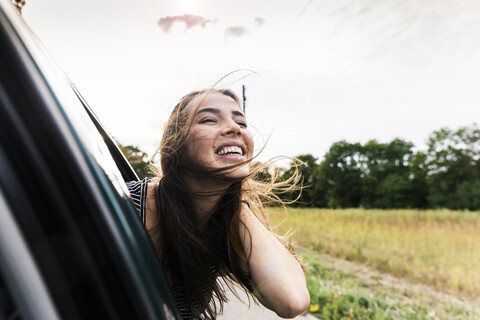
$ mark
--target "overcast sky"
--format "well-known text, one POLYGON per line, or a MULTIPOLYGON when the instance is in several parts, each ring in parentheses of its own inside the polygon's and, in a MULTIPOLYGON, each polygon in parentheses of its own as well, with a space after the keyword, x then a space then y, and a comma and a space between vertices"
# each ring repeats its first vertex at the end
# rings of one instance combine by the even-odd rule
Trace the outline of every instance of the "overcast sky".
POLYGON ((422 149, 429 133, 445 126, 456 128, 477 122, 480 114, 480 35, 480 2, 476 0, 449 1, 443 0, 268 0, 264 1, 204 0, 28 0, 22 14, 58 63, 72 80, 108 130, 123 144, 135 144, 151 154, 160 139, 162 125, 181 96, 193 90, 209 87, 229 72, 246 69, 256 72, 238 71, 227 77, 219 86, 233 88, 240 95, 242 83, 247 87, 247 115, 258 148, 270 137, 266 147, 259 159, 264 160, 277 155, 293 156, 309 153, 321 158, 333 142, 344 139, 350 142, 365 142, 371 139, 387 142, 396 137, 406 139, 422 149))

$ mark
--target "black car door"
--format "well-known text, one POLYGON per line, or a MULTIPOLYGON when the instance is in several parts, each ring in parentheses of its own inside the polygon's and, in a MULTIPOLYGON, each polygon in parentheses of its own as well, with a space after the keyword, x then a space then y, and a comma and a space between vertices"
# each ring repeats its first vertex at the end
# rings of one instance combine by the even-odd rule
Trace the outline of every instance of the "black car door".
POLYGON ((136 177, 121 154, 116 154, 114 144, 93 115, 87 113, 83 104, 64 76, 50 59, 9 1, 0 0, 0 278, 5 283, 0 286, 0 296, 10 296, 5 308, 25 319, 178 319, 168 287, 149 239, 130 202, 124 180, 136 177))

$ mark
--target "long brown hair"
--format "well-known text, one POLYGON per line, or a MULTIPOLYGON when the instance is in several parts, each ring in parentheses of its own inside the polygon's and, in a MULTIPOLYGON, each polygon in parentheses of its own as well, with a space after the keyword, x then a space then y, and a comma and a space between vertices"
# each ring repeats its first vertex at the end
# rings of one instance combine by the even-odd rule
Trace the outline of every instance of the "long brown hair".
MULTIPOLYGON (((158 176, 155 192, 157 222, 151 231, 157 240, 155 244, 163 266, 171 282, 180 286, 186 306, 195 317, 206 319, 214 319, 222 311, 223 303, 227 301, 225 288, 222 283, 217 280, 217 276, 222 276, 239 284, 247 292, 253 292, 250 276, 240 268, 241 260, 248 260, 250 253, 244 251, 237 231, 240 223, 239 214, 243 202, 247 202, 254 213, 265 226, 272 232, 262 201, 282 202, 271 190, 277 187, 284 188, 300 178, 296 174, 286 182, 276 183, 274 177, 268 183, 256 181, 252 178, 266 166, 256 166, 246 178, 233 181, 228 189, 222 196, 205 228, 198 228, 199 223, 192 207, 192 199, 195 195, 186 183, 184 178, 186 174, 200 174, 211 175, 219 174, 219 170, 203 173, 191 163, 186 155, 186 146, 189 132, 193 121, 188 108, 195 97, 215 93, 223 94, 233 99, 240 106, 240 101, 233 91, 226 89, 208 89, 190 93, 183 97, 173 110, 165 126, 163 136, 158 151, 160 157, 161 171, 158 176)), ((294 254, 291 245, 284 237, 276 237, 294 254)), ((227 170, 237 165, 221 169, 227 170)), ((201 106, 202 100, 196 107, 201 106)))

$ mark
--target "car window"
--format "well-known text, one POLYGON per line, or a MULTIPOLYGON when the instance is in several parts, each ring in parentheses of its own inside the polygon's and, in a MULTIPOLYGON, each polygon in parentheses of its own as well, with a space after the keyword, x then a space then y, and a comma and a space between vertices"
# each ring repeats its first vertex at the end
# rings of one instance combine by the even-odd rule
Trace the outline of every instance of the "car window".
POLYGON ((109 133, 105 129, 93 111, 87 103, 80 93, 72 83, 70 83, 73 90, 77 96, 80 102, 83 106, 85 110, 101 136, 118 168, 125 182, 131 181, 135 181, 139 180, 137 175, 122 152, 117 144, 109 133))

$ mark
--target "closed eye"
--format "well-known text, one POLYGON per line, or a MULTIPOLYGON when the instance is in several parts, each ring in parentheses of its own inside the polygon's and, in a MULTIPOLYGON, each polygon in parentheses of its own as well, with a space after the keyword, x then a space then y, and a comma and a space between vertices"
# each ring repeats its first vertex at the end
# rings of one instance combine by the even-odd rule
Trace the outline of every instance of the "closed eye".
POLYGON ((247 128, 247 124, 243 122, 237 122, 238 125, 242 127, 247 128))
POLYGON ((215 123, 216 121, 216 120, 211 118, 208 118, 200 120, 199 124, 200 122, 200 124, 209 123, 215 123))

